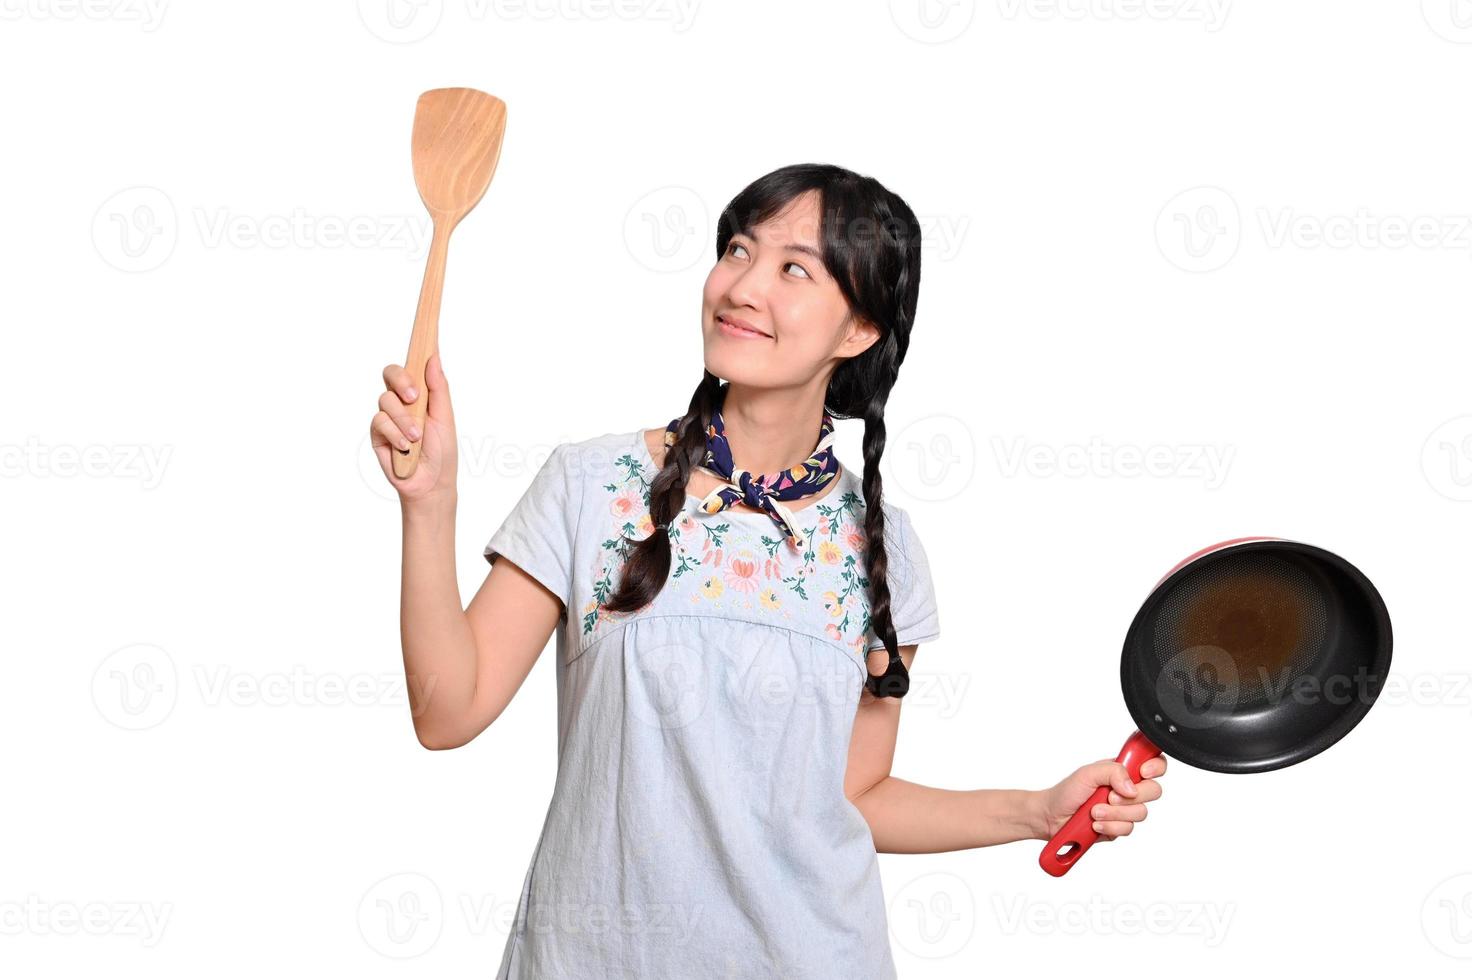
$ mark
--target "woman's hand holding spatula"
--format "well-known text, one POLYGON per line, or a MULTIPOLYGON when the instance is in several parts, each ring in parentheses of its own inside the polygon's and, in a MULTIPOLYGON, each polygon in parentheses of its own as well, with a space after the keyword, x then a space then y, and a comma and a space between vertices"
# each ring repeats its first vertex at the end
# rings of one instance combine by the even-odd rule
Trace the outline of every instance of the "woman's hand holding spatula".
POLYGON ((385 391, 372 424, 372 444, 386 475, 404 502, 437 499, 454 502, 456 447, 448 387, 439 366, 438 343, 439 312, 450 234, 482 198, 496 169, 504 133, 506 108, 502 99, 470 88, 442 88, 424 92, 417 101, 412 134, 412 162, 417 189, 432 219, 434 229, 405 365, 391 364, 384 369, 385 391))
MULTIPOLYGON (((424 92, 417 101, 413 127, 412 158, 416 187, 432 218, 433 233, 404 369, 411 385, 426 377, 428 360, 437 353, 439 312, 450 237, 457 225, 481 200, 495 172, 502 144, 506 118, 505 102, 491 95, 470 88, 442 88, 424 92)), ((408 447, 395 446, 391 458, 394 474, 404 481, 414 476, 422 449, 419 439, 406 432, 408 447)), ((418 400, 405 402, 413 423, 398 426, 402 430, 414 430, 425 417, 425 406, 418 400)))
POLYGON ((424 375, 427 391, 417 391, 412 375, 403 365, 391 364, 384 368, 383 379, 387 389, 379 398, 379 409, 371 423, 372 446, 386 477, 399 494, 402 503, 453 500, 456 488, 457 448, 453 415, 448 385, 440 365, 440 357, 436 352, 426 363, 424 375), (418 463, 412 475, 402 478, 395 476, 393 458, 416 442, 420 443, 418 463), (426 409, 421 430, 412 408, 422 400, 426 409))

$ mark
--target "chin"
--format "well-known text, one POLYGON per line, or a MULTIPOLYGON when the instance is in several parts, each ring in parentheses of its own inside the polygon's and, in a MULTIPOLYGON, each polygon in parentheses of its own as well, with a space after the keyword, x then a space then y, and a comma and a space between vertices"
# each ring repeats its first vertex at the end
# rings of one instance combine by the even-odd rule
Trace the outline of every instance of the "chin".
POLYGON ((765 358, 751 356, 738 351, 722 350, 723 344, 721 338, 716 338, 715 342, 706 346, 705 355, 705 367, 711 374, 730 382, 758 387, 771 383, 772 372, 765 358))

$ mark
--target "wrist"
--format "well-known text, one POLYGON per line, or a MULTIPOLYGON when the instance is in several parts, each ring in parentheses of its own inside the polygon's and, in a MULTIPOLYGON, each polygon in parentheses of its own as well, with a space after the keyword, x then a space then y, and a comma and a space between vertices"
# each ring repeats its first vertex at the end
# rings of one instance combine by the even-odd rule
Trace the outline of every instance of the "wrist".
POLYGON ((400 503, 403 516, 406 521, 413 520, 417 522, 427 520, 437 522, 453 517, 457 508, 457 492, 453 487, 411 498, 401 498, 400 503))
POLYGON ((1029 833, 1029 839, 1046 840, 1052 839, 1045 807, 1045 791, 1023 791, 1027 794, 1023 798, 1023 821, 1029 833))

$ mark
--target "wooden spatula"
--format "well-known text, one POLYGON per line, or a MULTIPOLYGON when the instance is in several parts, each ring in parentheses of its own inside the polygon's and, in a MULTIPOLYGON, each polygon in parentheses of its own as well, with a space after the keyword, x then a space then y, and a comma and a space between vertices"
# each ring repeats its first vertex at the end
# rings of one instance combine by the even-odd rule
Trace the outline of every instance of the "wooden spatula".
MULTIPOLYGON (((437 350, 438 320, 449 239, 458 222, 480 202, 493 176, 500 154, 506 119, 506 103, 494 96, 471 88, 444 88, 425 91, 418 99, 413 125, 412 148, 413 168, 418 191, 433 220, 432 240, 405 365, 420 394, 408 407, 414 423, 423 433, 428 399, 424 380, 426 362, 437 350)), ((414 440, 409 449, 395 452, 393 467, 396 477, 407 478, 415 473, 422 443, 414 440)))

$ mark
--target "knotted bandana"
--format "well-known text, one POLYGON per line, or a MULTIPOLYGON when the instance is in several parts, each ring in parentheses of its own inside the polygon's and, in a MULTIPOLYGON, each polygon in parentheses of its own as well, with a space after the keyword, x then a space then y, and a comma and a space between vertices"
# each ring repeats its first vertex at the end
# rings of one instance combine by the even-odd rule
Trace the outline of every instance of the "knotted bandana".
MULTIPOLYGON (((700 510, 707 514, 715 514, 741 501, 767 512, 785 537, 799 550, 806 546, 806 539, 798 525, 797 517, 781 502, 807 497, 819 492, 838 475, 841 465, 830 447, 836 435, 833 417, 827 413, 823 414, 817 445, 804 462, 770 477, 751 473, 734 465, 720 410, 716 410, 706 432, 707 446, 699 467, 726 481, 701 499, 700 510)), ((675 418, 667 426, 664 440, 667 448, 674 445, 680 418, 675 418)))

